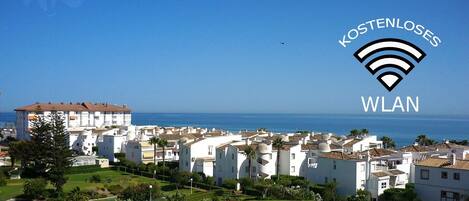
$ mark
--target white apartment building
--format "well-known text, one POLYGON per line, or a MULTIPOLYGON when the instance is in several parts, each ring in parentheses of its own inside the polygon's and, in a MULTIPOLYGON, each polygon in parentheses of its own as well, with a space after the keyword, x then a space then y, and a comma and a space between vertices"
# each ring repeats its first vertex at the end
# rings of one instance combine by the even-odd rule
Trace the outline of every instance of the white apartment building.
MULTIPOLYGON (((168 144, 163 152, 163 148, 156 145, 156 159, 157 163, 163 160, 163 154, 165 158, 165 161, 179 161, 179 141, 182 140, 186 142, 191 142, 195 140, 196 136, 189 134, 182 134, 184 135, 176 134, 159 134, 155 137, 162 139, 167 140, 168 144)), ((145 163, 145 164, 154 162, 154 148, 155 146, 149 143, 149 138, 145 137, 146 140, 136 139, 128 141, 126 147, 125 151, 127 159, 132 161, 136 163, 136 164, 145 163)))
POLYGON ((275 162, 277 153, 272 151, 272 144, 264 142, 252 142, 248 139, 240 141, 235 141, 223 144, 216 148, 216 165, 214 171, 214 176, 218 185, 222 184, 225 179, 238 179, 246 177, 249 177, 249 161, 245 155, 244 150, 247 146, 251 146, 256 152, 255 158, 251 160, 251 176, 254 178, 270 178, 270 176, 275 174, 276 163, 275 162))
POLYGON ((63 116, 66 129, 77 128, 98 128, 116 126, 129 126, 131 123, 131 110, 125 105, 121 106, 104 103, 94 103, 85 102, 81 103, 36 103, 31 105, 20 107, 15 109, 16 113, 16 118, 17 138, 21 140, 30 140, 30 135, 29 133, 32 125, 32 121, 38 117, 46 117, 52 113, 50 112, 57 112, 63 116))
POLYGON ((323 153, 318 157, 316 165, 312 165, 308 173, 305 177, 315 183, 321 184, 325 184, 329 182, 337 182, 337 194, 346 196, 355 194, 357 190, 363 189, 370 192, 374 200, 387 189, 392 188, 404 188, 409 179, 411 161, 413 156, 409 153, 395 153, 387 150, 379 149, 375 149, 361 153, 349 154, 342 152, 335 152, 323 153))
POLYGON ((241 141, 241 135, 223 135, 205 136, 195 140, 191 142, 187 142, 184 140, 181 141, 179 145, 179 170, 183 171, 194 172, 199 172, 203 173, 208 176, 214 176, 213 172, 215 164, 216 158, 216 147, 220 145, 228 142, 237 141, 241 141))
POLYGON ((374 148, 383 148, 383 144, 382 141, 377 140, 377 136, 375 135, 363 135, 361 136, 348 138, 340 142, 340 144, 343 148, 345 153, 352 153, 365 151, 374 148))
POLYGON ((421 200, 430 201, 464 201, 469 199, 469 158, 457 159, 456 154, 452 154, 447 158, 434 158, 434 157, 423 160, 416 164, 415 169, 416 174, 415 179, 415 191, 421 200))
POLYGON ((116 133, 118 134, 107 134, 102 136, 102 141, 98 143, 98 155, 102 156, 106 158, 111 162, 118 162, 118 161, 117 157, 116 159, 114 153, 124 153, 127 142, 127 136, 120 133, 116 133))

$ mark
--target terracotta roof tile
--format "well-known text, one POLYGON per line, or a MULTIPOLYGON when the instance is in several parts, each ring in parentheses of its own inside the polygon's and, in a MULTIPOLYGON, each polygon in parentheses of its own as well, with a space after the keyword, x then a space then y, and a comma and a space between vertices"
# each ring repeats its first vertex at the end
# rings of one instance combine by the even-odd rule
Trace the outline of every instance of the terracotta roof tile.
POLYGON ((453 166, 449 160, 450 159, 440 158, 428 158, 426 159, 421 161, 416 164, 418 166, 436 167, 441 168, 458 169, 465 170, 469 170, 469 161, 467 160, 456 160, 455 166, 454 164, 453 166))
POLYGON ((37 103, 21 107, 15 109, 15 111, 27 111, 32 112, 39 111, 37 112, 44 111, 90 111, 113 112, 131 112, 130 108, 123 106, 101 103, 94 103, 84 102, 82 103, 37 103))
POLYGON ((354 154, 347 154, 347 153, 332 151, 334 152, 325 153, 321 154, 321 157, 334 159, 343 160, 357 160, 359 159, 358 155, 354 154))

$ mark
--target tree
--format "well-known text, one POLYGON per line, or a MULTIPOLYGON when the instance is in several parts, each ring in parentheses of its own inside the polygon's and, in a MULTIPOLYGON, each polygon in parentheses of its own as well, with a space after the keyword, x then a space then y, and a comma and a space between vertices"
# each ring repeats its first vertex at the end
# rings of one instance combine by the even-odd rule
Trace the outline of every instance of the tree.
POLYGON ((149 142, 149 144, 153 145, 154 153, 153 158, 155 166, 157 163, 156 154, 157 156, 157 146, 160 140, 160 139, 155 136, 153 137, 151 137, 148 142, 149 142))
POLYGON ((369 130, 365 128, 361 129, 355 129, 351 130, 349 135, 347 136, 357 137, 355 136, 365 135, 369 134, 369 130))
MULTIPOLYGON (((50 162, 49 158, 51 155, 51 147, 53 143, 52 140, 53 139, 52 134, 53 130, 51 122, 40 116, 36 116, 35 120, 32 122, 31 135, 31 139, 30 144, 31 142, 30 150, 33 155, 30 162, 35 176, 47 178, 47 170, 49 169, 48 162, 50 162)), ((51 116, 48 117, 52 120, 51 116)))
POLYGON ((249 178, 252 178, 252 159, 255 159, 256 155, 256 151, 252 146, 246 145, 243 149, 243 153, 248 161, 249 174, 249 178))
POLYGON ((276 148, 277 150, 277 154, 276 159, 277 157, 276 164, 276 169, 277 181, 278 181, 280 177, 279 173, 280 163, 280 152, 284 145, 285 145, 285 141, 280 137, 276 137, 273 141, 272 146, 276 148))
POLYGON ((463 140, 459 141, 455 140, 451 140, 448 142, 460 145, 464 145, 465 146, 469 145, 469 141, 467 140, 463 140))
POLYGON ((160 139, 158 142, 158 146, 162 148, 163 153, 162 155, 163 167, 165 167, 165 154, 166 156, 165 149, 168 144, 168 141, 165 139, 160 139))
POLYGON ((396 145, 393 139, 387 136, 384 136, 379 139, 383 142, 383 145, 385 149, 394 148, 396 147, 396 145))
POLYGON ((72 152, 68 144, 69 134, 65 129, 63 117, 58 114, 54 112, 50 116, 50 125, 52 137, 51 142, 49 146, 49 155, 46 159, 49 168, 47 174, 47 179, 53 184, 56 189, 56 193, 62 193, 62 186, 66 183, 67 179, 65 175, 66 170, 72 165, 71 156, 72 158, 72 152))
POLYGON ((2 186, 6 186, 7 182, 7 179, 3 172, 3 171, 0 170, 0 188, 2 186))
POLYGON ((433 140, 429 138, 424 134, 417 136, 416 140, 415 138, 415 142, 416 142, 421 146, 427 146, 431 145, 436 144, 436 141, 433 140))
POLYGON ((45 195, 46 190, 47 182, 45 179, 41 178, 36 178, 38 179, 34 179, 28 180, 26 181, 23 187, 23 193, 26 198, 30 199, 43 198, 45 195))
POLYGON ((325 201, 336 201, 337 199, 337 192, 336 194, 337 183, 335 182, 330 182, 326 184, 325 184, 324 188, 324 192, 323 199, 325 201))
POLYGON ((370 134, 369 133, 368 129, 364 128, 363 129, 362 128, 360 132, 363 136, 364 135, 370 134))
POLYGON ((19 160, 21 161, 20 170, 21 171, 26 166, 27 162, 31 160, 31 158, 33 155, 31 147, 32 146, 30 142, 28 141, 12 141, 10 142, 9 143, 9 149, 8 151, 11 158, 11 167, 14 167, 16 161, 19 160))

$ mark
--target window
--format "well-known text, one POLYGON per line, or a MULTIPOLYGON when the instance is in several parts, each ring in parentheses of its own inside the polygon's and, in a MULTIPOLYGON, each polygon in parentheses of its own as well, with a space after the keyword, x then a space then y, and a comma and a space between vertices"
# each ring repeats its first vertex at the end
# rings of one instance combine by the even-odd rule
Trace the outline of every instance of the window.
POLYGON ((382 182, 381 185, 382 190, 383 189, 387 188, 387 182, 382 182))
POLYGON ((421 169, 420 172, 420 178, 423 180, 428 180, 429 178, 429 170, 427 169, 421 169))
POLYGON ((188 148, 185 149, 186 154, 188 154, 188 148))
POLYGON ((308 158, 308 163, 309 165, 313 164, 313 158, 308 158))
POLYGON ((209 145, 211 146, 208 146, 208 155, 212 155, 213 153, 213 145, 209 145))
POLYGON ((328 177, 325 177, 325 183, 328 183, 328 177))
POLYGON ((257 172, 256 171, 256 167, 255 166, 251 168, 253 168, 253 173, 257 172))
POLYGON ((365 164, 361 164, 360 167, 361 172, 365 172, 365 164))
POLYGON ((360 182, 360 186, 363 188, 365 188, 365 180, 361 180, 360 182))
POLYGON ((334 159, 333 164, 333 169, 336 169, 336 161, 334 159))
POLYGON ((458 201, 460 200, 460 196, 459 193, 447 191, 441 191, 441 193, 440 200, 443 201, 458 201))
POLYGON ((447 179, 448 177, 448 173, 446 171, 442 171, 441 174, 441 178, 443 179, 447 179))
POLYGON ((234 160, 234 154, 232 154, 232 160, 234 160))
POLYGON ((294 173, 296 169, 295 166, 291 166, 291 172, 293 172, 294 173))
POLYGON ((188 163, 189 162, 185 161, 185 166, 188 167, 188 163))
POLYGON ((292 159, 295 159, 295 153, 292 153, 291 156, 292 159))
POLYGON ((219 158, 222 158, 222 153, 220 151, 219 156, 219 158))
POLYGON ((249 167, 247 165, 245 168, 245 172, 248 173, 249 173, 249 167))
POLYGON ((231 169, 232 173, 234 173, 234 169, 233 165, 231 169))
POLYGON ((453 179, 456 180, 460 180, 460 173, 453 173, 453 179))

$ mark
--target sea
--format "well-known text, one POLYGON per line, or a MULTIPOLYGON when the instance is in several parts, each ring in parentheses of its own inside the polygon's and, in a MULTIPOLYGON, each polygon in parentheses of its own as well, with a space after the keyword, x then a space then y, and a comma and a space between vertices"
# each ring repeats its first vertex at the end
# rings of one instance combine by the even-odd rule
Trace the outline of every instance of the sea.
MULTIPOLYGON (((270 132, 289 133, 304 130, 319 132, 330 132, 339 135, 347 135, 353 129, 360 129, 364 128, 368 129, 370 133, 379 136, 389 136, 396 142, 398 146, 405 146, 413 143, 417 135, 424 134, 433 139, 439 141, 448 140, 452 139, 457 140, 469 139, 469 115, 409 115, 405 114, 399 115, 370 115, 348 114, 239 114, 231 113, 227 114, 217 113, 132 113, 132 124, 139 125, 182 126, 190 126, 206 128, 214 128, 221 129, 233 132, 238 132, 244 130, 255 130, 259 128, 265 128, 270 132)), ((8 122, 14 123, 16 118, 14 113, 0 113, 0 124, 4 124, 8 122)))

